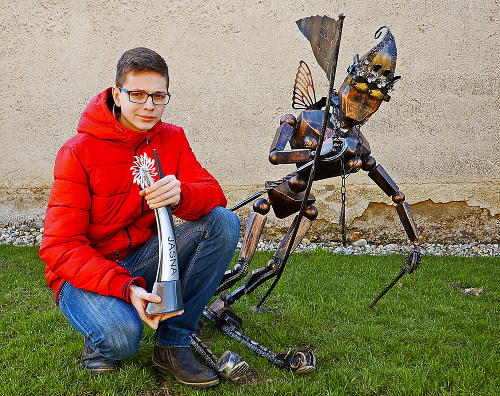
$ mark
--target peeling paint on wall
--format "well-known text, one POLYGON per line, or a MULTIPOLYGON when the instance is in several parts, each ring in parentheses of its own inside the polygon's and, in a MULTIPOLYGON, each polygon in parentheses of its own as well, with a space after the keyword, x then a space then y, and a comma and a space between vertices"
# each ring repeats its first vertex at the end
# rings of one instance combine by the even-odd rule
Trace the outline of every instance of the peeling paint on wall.
MULTIPOLYGON (((482 243, 500 243, 500 214, 492 215, 488 209, 462 202, 435 203, 431 200, 410 204, 422 243, 445 243, 449 244, 477 242, 482 243)), ((377 244, 398 243, 407 243, 408 239, 393 204, 374 202, 369 202, 360 216, 350 217, 348 210, 347 233, 348 239, 355 231, 369 242, 377 244)), ((32 188, 13 191, 0 189, 0 226, 26 224, 40 227, 42 226, 50 189, 46 188, 32 188)), ((341 229, 338 224, 339 207, 333 211, 320 213, 306 237, 314 242, 322 242, 341 241, 341 229)), ((278 219, 271 212, 268 216, 262 239, 277 241, 284 236, 293 218, 278 219)), ((252 205, 251 203, 237 212, 242 220, 242 234, 252 205)), ((234 195, 240 196, 243 191, 224 188, 229 200, 228 208, 237 202, 231 202, 234 195)), ((316 205, 325 208, 329 206, 320 200, 316 205)), ((335 195, 331 194, 331 200, 335 202, 335 195)))

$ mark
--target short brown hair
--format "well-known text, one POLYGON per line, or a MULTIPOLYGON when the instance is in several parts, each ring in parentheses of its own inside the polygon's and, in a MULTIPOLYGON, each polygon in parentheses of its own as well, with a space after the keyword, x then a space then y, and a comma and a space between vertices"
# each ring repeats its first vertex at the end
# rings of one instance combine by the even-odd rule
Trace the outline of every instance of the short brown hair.
POLYGON ((124 52, 119 60, 117 66, 115 84, 119 87, 123 85, 126 75, 131 72, 134 73, 148 71, 156 72, 165 77, 168 85, 169 80, 168 73, 168 67, 164 59, 156 52, 147 48, 142 47, 138 47, 124 52))

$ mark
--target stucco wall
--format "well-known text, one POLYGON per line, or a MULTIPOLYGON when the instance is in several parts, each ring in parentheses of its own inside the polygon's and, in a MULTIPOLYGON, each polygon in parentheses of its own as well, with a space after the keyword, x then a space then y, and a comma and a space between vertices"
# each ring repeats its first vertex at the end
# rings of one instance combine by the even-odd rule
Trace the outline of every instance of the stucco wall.
MULTIPOLYGON (((340 12, 346 13, 336 85, 340 85, 354 53, 363 54, 377 42, 372 36, 378 27, 388 25, 395 36, 398 48, 397 74, 402 76, 389 103, 385 103, 363 128, 374 155, 405 193, 409 204, 429 205, 429 214, 437 204, 461 209, 473 219, 485 218, 484 227, 497 230, 500 211, 500 165, 498 159, 499 91, 499 8, 497 0, 402 0, 391 2, 358 0, 354 1, 177 1, 20 0, 7 2, 0 11, 0 62, 2 94, 0 100, 0 223, 42 219, 52 179, 53 160, 60 146, 73 135, 81 112, 94 95, 113 84, 116 61, 125 50, 137 46, 148 46, 163 55, 170 67, 172 100, 165 112, 164 120, 183 126, 199 160, 221 183, 232 205, 261 188, 264 181, 280 178, 294 168, 290 166, 271 166, 267 159, 269 146, 282 115, 291 111, 291 94, 298 61, 304 59, 311 68, 319 97, 326 94, 327 84, 325 74, 316 63, 308 42, 295 25, 295 20, 315 14, 337 17, 340 12)), ((348 219, 351 226, 368 230, 370 224, 379 222, 391 201, 361 172, 348 178, 348 219)), ((318 199, 320 224, 333 225, 338 221, 340 180, 332 179, 317 183, 313 190, 318 199)), ((433 215, 415 215, 422 232, 442 222, 433 215)), ((457 215, 451 209, 448 220, 451 225, 457 215)), ((243 219, 251 206, 239 212, 243 219)), ((270 224, 279 224, 271 216, 270 224)))

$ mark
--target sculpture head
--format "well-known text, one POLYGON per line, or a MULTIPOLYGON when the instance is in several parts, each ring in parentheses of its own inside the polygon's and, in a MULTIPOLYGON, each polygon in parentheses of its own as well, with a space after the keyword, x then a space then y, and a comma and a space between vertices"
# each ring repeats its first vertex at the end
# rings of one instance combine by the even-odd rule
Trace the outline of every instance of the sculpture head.
MULTIPOLYGON (((354 62, 348 69, 348 75, 341 86, 338 93, 339 103, 342 118, 348 125, 357 125, 367 120, 379 107, 382 101, 389 101, 390 97, 388 94, 391 92, 394 82, 401 77, 394 75, 396 65, 397 53, 395 40, 388 27, 386 33, 381 41, 360 59, 358 53, 354 58, 354 62)), ((375 38, 380 37, 381 27, 375 34, 375 38)))

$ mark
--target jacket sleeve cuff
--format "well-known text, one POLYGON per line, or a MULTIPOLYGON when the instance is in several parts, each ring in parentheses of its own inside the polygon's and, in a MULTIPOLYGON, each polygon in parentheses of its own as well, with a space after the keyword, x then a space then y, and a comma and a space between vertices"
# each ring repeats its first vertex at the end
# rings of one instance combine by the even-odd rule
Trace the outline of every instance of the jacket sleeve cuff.
POLYGON ((181 189, 180 197, 179 201, 176 204, 171 207, 172 211, 174 211, 182 204, 183 198, 182 190, 181 189))
POLYGON ((191 199, 190 198, 190 192, 188 188, 185 184, 181 184, 181 198, 178 204, 175 209, 172 210, 172 213, 178 215, 184 213, 189 207, 191 199))
POLYGON ((110 284, 109 291, 109 295, 122 299, 129 303, 130 303, 129 296, 129 289, 131 284, 134 284, 145 289, 146 287, 146 283, 144 279, 140 277, 135 277, 131 278, 129 275, 122 274, 114 277, 110 284))

